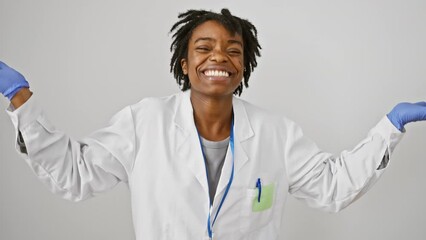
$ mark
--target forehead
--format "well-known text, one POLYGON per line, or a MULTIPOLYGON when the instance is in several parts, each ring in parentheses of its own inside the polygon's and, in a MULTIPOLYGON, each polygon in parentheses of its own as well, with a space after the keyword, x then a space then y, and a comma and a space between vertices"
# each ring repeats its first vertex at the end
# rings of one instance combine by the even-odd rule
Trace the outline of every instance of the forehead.
POLYGON ((232 33, 224 26, 220 23, 214 20, 210 20, 203 23, 198 26, 193 30, 192 35, 190 39, 190 42, 194 42, 198 39, 203 38, 207 38, 218 41, 219 40, 237 40, 242 42, 242 38, 240 34, 236 33, 232 33))

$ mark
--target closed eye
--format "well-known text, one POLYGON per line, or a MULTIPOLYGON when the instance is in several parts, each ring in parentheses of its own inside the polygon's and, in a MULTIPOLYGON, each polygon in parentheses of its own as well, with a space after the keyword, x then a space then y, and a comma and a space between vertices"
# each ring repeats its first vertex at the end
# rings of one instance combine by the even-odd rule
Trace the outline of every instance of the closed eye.
POLYGON ((197 47, 196 50, 200 52, 207 52, 211 49, 205 46, 199 46, 201 47, 197 47))
POLYGON ((235 55, 233 56, 237 55, 240 55, 242 53, 241 50, 237 49, 230 49, 229 51, 228 49, 228 53, 231 55, 235 55))

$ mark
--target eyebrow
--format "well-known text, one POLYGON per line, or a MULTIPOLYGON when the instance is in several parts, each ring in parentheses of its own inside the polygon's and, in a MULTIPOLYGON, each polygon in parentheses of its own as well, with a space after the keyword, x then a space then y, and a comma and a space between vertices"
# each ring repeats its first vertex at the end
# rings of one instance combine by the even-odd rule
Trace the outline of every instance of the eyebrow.
MULTIPOLYGON (((216 41, 215 39, 208 37, 202 37, 197 39, 193 42, 196 43, 200 41, 216 41)), ((242 48, 243 46, 242 42, 237 40, 232 39, 227 41, 229 42, 227 43, 235 44, 239 44, 242 48)))

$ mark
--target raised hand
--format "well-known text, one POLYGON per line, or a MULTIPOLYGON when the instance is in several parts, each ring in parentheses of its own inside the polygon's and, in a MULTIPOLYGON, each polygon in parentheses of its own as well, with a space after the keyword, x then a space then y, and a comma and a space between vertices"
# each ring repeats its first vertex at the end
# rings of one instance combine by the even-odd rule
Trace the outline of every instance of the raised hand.
POLYGON ((29 88, 29 84, 26 80, 23 75, 18 72, 4 63, 0 61, 0 92, 6 97, 10 100, 15 96, 17 92, 23 88, 29 88))
POLYGON ((422 121, 426 120, 426 102, 410 103, 409 103, 403 102, 405 103, 401 103, 397 104, 387 116, 392 123, 397 128, 401 131, 405 130, 404 129, 404 125, 411 122, 422 121))

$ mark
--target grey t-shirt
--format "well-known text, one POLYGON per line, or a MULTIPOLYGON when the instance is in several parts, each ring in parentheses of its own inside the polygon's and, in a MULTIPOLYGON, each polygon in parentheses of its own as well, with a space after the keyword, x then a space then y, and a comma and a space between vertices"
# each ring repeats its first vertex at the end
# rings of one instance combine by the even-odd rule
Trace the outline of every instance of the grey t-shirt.
POLYGON ((229 137, 223 140, 219 141, 210 141, 205 139, 201 137, 201 142, 204 154, 206 167, 207 168, 210 199, 210 203, 212 204, 216 191, 217 187, 221 174, 222 169, 226 155, 229 142, 229 137))

